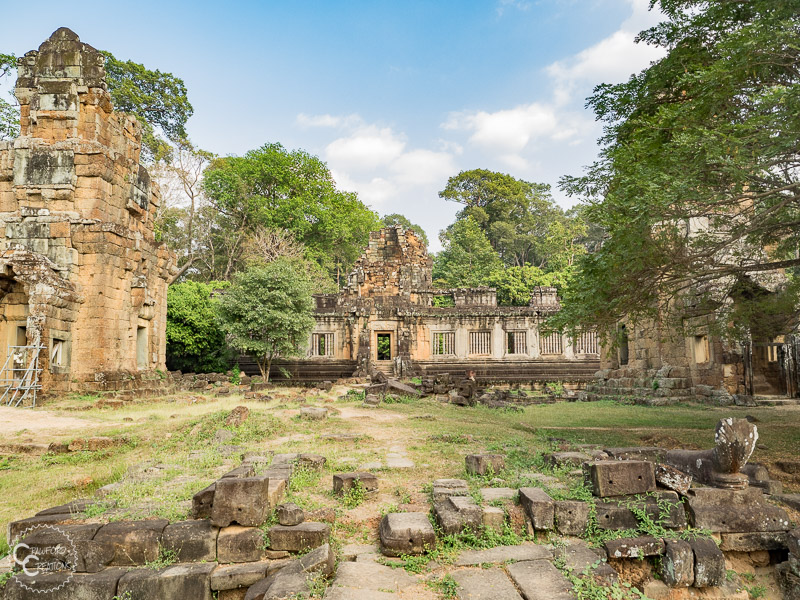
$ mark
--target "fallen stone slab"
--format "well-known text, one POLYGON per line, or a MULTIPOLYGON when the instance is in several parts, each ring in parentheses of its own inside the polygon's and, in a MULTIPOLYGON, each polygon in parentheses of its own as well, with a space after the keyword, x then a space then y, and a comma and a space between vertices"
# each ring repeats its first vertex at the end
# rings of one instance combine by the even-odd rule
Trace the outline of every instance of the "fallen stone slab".
POLYGON ((540 530, 547 531, 552 530, 554 526, 555 504, 551 497, 541 488, 526 487, 519 490, 519 497, 520 503, 528 516, 533 526, 534 530, 540 530))
POLYGON ((397 600, 397 594, 383 591, 355 588, 336 586, 332 586, 327 589, 323 598, 325 600, 397 600))
POLYGON ((387 456, 386 461, 386 467, 389 469, 405 469, 414 468, 415 466, 414 462, 406 457, 400 456, 387 456))
POLYGON ((527 543, 515 546, 500 546, 483 550, 471 550, 463 551, 455 561, 455 566, 471 566, 485 564, 499 564, 511 561, 517 562, 528 561, 549 560, 553 558, 553 546, 527 543))
POLYGON ((567 542, 566 546, 561 550, 566 566, 578 575, 589 574, 608 584, 612 584, 618 582, 618 575, 614 568, 604 562, 600 562, 604 557, 589 548, 583 540, 576 540, 574 539, 567 542))
POLYGON ((420 397, 424 395, 415 388, 405 384, 395 379, 389 379, 386 384, 389 389, 393 390, 402 394, 416 397, 420 397))
POLYGON ((322 407, 309 406, 300 408, 300 417, 305 419, 312 420, 322 420, 328 418, 328 410, 322 407))
POLYGON ((330 535, 330 526, 324 523, 308 522, 303 522, 298 525, 290 527, 279 525, 271 527, 269 531, 270 549, 275 550, 285 550, 291 552, 300 552, 312 548, 316 548, 327 543, 330 535))
MULTIPOLYGON (((418 579, 401 569, 396 569, 371 562, 344 562, 339 564, 336 576, 329 588, 329 592, 336 588, 355 589, 374 593, 379 592, 390 594, 393 598, 397 598, 397 593, 418 583, 418 579)), ((327 592, 325 598, 329 598, 327 592)), ((344 598, 347 596, 338 596, 344 598)))
POLYGON ((276 507, 276 516, 280 525, 287 526, 294 526, 303 522, 305 518, 305 514, 302 508, 294 503, 284 503, 276 507))
POLYGON ((480 492, 483 501, 488 503, 497 501, 512 500, 517 493, 516 491, 511 488, 481 488, 480 492))
POLYGON ((167 525, 162 534, 161 545, 166 550, 174 552, 178 562, 186 563, 191 562, 211 562, 216 560, 218 529, 205 519, 184 521, 167 525))
POLYGON ((557 467, 566 465, 580 467, 583 463, 592 461, 593 457, 584 452, 565 451, 561 452, 555 452, 544 455, 544 462, 552 467, 557 467))
POLYGON ((255 475, 255 471, 253 463, 243 463, 243 464, 230 471, 222 476, 221 478, 228 478, 233 477, 235 478, 252 477, 255 475))
POLYGON ((596 502, 597 525, 600 529, 609 530, 632 529, 637 527, 638 523, 636 516, 629 507, 629 503, 637 512, 643 510, 650 518, 661 522, 664 527, 672 529, 679 529, 686 526, 686 515, 684 506, 678 499, 677 493, 670 491, 659 491, 651 495, 643 496, 609 498, 607 502, 596 502), (669 502, 668 511, 662 515, 662 507, 667 507, 666 502, 669 502))
POLYGON ((496 569, 479 569, 461 570, 453 572, 452 576, 458 585, 457 596, 460 600, 523 600, 502 569, 496 569))
POLYGON ((665 584, 670 587, 690 587, 694 582, 694 554, 692 549, 688 542, 681 540, 671 540, 665 540, 665 552, 661 560, 661 577, 665 584))
POLYGON ((10 522, 7 527, 7 540, 11 541, 16 539, 26 530, 36 525, 57 525, 74 523, 76 519, 72 515, 66 514, 52 514, 48 515, 36 516, 16 521, 10 522))
POLYGON ((788 548, 789 540, 789 536, 788 532, 779 531, 775 532, 756 532, 734 533, 725 533, 721 534, 720 550, 726 551, 750 552, 768 550, 779 550, 788 548))
POLYGON ((795 510, 800 511, 800 494, 774 494, 772 498, 783 504, 795 510))
POLYGON ((156 519, 152 520, 112 522, 102 526, 93 537, 94 542, 112 544, 115 550, 114 557, 110 564, 114 566, 130 566, 143 565, 147 562, 155 561, 159 555, 159 546, 162 534, 169 522, 164 519, 156 519))
POLYGON ((347 544, 341 548, 339 553, 341 561, 355 561, 360 556, 367 555, 371 557, 377 557, 380 550, 378 546, 367 544, 347 544))
POLYGON ((607 541, 604 545, 608 558, 642 558, 652 556, 661 556, 664 552, 665 548, 663 539, 657 538, 650 536, 643 536, 634 538, 620 538, 607 541))
POLYGON ((127 596, 133 598, 190 598, 198 600, 212 600, 212 595, 210 585, 211 572, 216 568, 216 563, 208 563, 190 564, 177 564, 161 569, 155 570, 147 568, 131 570, 119 579, 116 595, 122 598, 127 596))
POLYGON ((465 480, 459 479, 439 479, 433 481, 432 488, 432 498, 434 503, 442 501, 451 496, 469 496, 469 489, 465 480))
POLYGON ((575 501, 556 501, 554 504, 554 518, 555 526, 559 534, 571 536, 580 536, 584 533, 588 523, 590 510, 590 506, 587 502, 575 501))
POLYGON ((630 460, 609 460, 607 461, 598 461, 588 466, 588 475, 591 482, 593 494, 598 497, 618 496, 636 494, 642 494, 656 490, 656 483, 653 463, 644 461, 630 460))
POLYGON ((211 590, 216 591, 230 590, 248 587, 267 577, 270 570, 270 566, 274 561, 260 561, 255 562, 226 565, 220 565, 211 573, 210 584, 211 590))
MULTIPOLYGON (((35 516, 62 515, 73 515, 78 516, 97 503, 97 500, 93 499, 78 499, 68 503, 46 509, 36 513, 35 516)), ((104 503, 111 509, 115 503, 104 503)))
POLYGON ((436 543, 435 532, 426 513, 391 513, 384 516, 381 521, 379 530, 382 553, 387 556, 400 556, 404 554, 422 554, 426 548, 433 548, 436 543))
POLYGON ((687 494, 692 482, 692 476, 683 472, 676 468, 662 464, 657 464, 655 467, 655 474, 656 482, 663 487, 674 491, 682 495, 687 494))
POLYGON ((333 474, 333 491, 337 494, 343 494, 349 491, 352 486, 358 481, 365 492, 373 492, 378 490, 378 479, 376 475, 366 472, 351 472, 347 473, 333 474))
POLYGON ((509 565, 506 569, 509 575, 526 600, 574 600, 571 590, 571 584, 558 569, 546 560, 537 560, 519 562, 509 565))
POLYGON ((492 475, 499 473, 505 469, 504 455, 498 454, 474 454, 465 456, 465 467, 468 474, 481 476, 492 475))

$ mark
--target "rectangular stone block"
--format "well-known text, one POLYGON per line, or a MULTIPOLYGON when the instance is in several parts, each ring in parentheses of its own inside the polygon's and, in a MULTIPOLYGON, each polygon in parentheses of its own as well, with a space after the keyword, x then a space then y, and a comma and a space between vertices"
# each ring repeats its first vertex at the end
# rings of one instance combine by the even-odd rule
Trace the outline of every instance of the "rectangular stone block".
POLYGON ((194 600, 212 600, 210 585, 211 572, 216 567, 216 563, 183 564, 179 563, 160 570, 146 569, 137 569, 130 571, 119 580, 117 591, 117 597, 144 598, 190 598, 194 600))
POLYGON ((270 549, 275 550, 285 550, 291 552, 301 552, 312 548, 316 548, 328 542, 330 532, 330 528, 327 524, 312 522, 304 522, 295 526, 286 526, 278 525, 271 527, 269 531, 270 549))
POLYGON ((384 516, 381 522, 379 531, 382 553, 387 556, 400 556, 406 554, 422 554, 426 548, 434 548, 436 544, 436 536, 432 525, 426 513, 391 513, 384 516))
POLYGON ((528 516, 535 530, 540 530, 547 531, 552 530, 554 526, 555 506, 554 502, 550 496, 543 490, 539 488, 526 487, 519 490, 519 495, 520 503, 528 516))
POLYGON ((434 503, 442 501, 451 496, 465 496, 469 495, 469 489, 465 481, 461 479, 438 479, 433 482, 432 499, 434 503))
POLYGON ((264 535, 261 529, 252 527, 231 526, 220 529, 217 540, 217 558, 220 563, 232 563, 255 562, 264 559, 265 543, 264 535))
POLYGON ((664 540, 650 536, 644 536, 633 538, 621 538, 608 541, 604 543, 604 547, 609 558, 641 558, 651 556, 659 556, 663 554, 665 549, 664 540))
POLYGON ((342 473, 333 475, 333 491, 337 494, 344 494, 353 486, 355 481, 358 481, 363 489, 368 492, 378 491, 378 479, 374 474, 366 472, 351 472, 349 473, 342 473))
POLYGON ((724 583, 726 575, 725 560, 724 556, 714 540, 709 538, 699 538, 687 541, 694 552, 694 586, 700 588, 720 586, 724 583))
POLYGON ((256 477, 235 478, 235 477, 220 479, 216 483, 211 514, 211 523, 217 527, 226 527, 232 523, 236 523, 243 526, 258 526, 265 522, 269 513, 269 478, 262 476, 256 477))
POLYGON ((588 472, 594 495, 598 497, 616 496, 647 493, 656 489, 656 483, 653 463, 645 461, 622 461, 611 460, 595 462, 589 465, 588 472))
POLYGON ((713 488, 699 488, 691 490, 687 500, 689 519, 693 526, 720 533, 742 533, 758 531, 763 532, 786 531, 791 528, 788 515, 783 509, 766 503, 762 501, 761 491, 754 488, 748 488, 742 492, 721 489, 709 491, 713 488))
POLYGON ((558 532, 562 535, 577 536, 581 536, 584 532, 588 523, 590 506, 587 502, 573 501, 555 501, 554 508, 555 525, 558 532))
POLYGON ((102 526, 95 535, 93 541, 113 545, 115 550, 114 559, 110 564, 116 566, 135 566, 154 561, 158 558, 162 532, 169 522, 161 518, 153 520, 112 522, 102 526))
POLYGON ((661 562, 661 577, 665 584, 670 587, 690 587, 694 582, 694 554, 692 548, 686 541, 680 540, 665 540, 665 552, 661 562))
POLYGON ((465 456, 465 467, 468 474, 483 476, 500 473, 505 467, 504 456, 499 454, 474 454, 465 456))
POLYGON ((720 550, 725 551, 751 552, 758 551, 787 549, 789 542, 789 534, 781 531, 775 532, 721 533, 721 539, 720 550))
POLYGON ((178 562, 210 562, 216 560, 218 529, 212 526, 208 519, 191 520, 169 524, 163 531, 161 544, 164 549, 175 552, 178 562))

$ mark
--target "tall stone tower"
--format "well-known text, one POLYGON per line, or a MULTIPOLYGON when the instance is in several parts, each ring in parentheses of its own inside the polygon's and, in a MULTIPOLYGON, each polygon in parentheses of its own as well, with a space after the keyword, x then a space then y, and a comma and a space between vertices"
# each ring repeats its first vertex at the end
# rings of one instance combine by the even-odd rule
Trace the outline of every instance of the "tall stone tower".
POLYGON ((11 346, 40 346, 41 382, 45 390, 92 389, 123 389, 133 386, 141 374, 165 368, 166 288, 174 269, 174 255, 154 237, 154 220, 160 199, 157 186, 151 182, 147 170, 140 164, 141 130, 135 118, 114 111, 107 89, 103 55, 66 28, 60 28, 37 49, 20 58, 15 94, 20 103, 21 131, 18 139, 0 144, 0 363, 5 363, 11 346))

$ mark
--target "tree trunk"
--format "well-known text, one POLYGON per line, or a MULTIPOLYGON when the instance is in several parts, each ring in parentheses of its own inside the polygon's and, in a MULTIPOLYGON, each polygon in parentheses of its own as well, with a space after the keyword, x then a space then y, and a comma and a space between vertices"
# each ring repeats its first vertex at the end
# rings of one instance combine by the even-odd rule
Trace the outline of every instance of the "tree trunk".
POLYGON ((270 354, 267 362, 266 369, 266 382, 269 383, 269 380, 271 368, 271 364, 273 359, 272 354, 270 354))

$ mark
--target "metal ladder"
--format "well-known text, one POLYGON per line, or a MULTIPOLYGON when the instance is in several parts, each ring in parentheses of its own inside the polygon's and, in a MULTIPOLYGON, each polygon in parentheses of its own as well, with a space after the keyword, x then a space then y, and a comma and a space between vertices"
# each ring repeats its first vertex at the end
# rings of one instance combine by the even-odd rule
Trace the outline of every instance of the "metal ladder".
POLYGON ((39 355, 44 346, 9 346, 7 358, 0 374, 0 405, 4 404, 10 406, 17 407, 30 397, 31 401, 30 407, 35 407, 37 391, 41 389, 40 376, 42 370, 39 366, 39 355))

